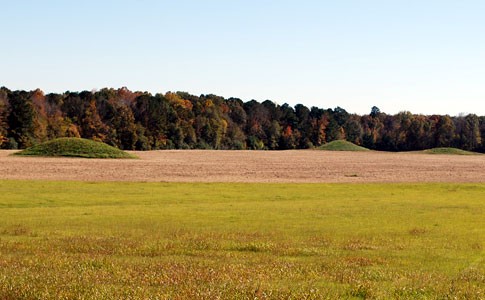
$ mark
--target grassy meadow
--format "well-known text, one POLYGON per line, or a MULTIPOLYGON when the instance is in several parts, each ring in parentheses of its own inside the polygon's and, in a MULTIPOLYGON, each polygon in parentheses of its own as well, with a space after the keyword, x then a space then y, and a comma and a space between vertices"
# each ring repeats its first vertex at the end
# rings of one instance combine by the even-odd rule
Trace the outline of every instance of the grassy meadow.
POLYGON ((357 299, 362 298, 393 299, 484 299, 485 293, 485 184, 307 184, 101 183, 30 181, 5 181, 0 181, 0 299, 327 299, 357 299))

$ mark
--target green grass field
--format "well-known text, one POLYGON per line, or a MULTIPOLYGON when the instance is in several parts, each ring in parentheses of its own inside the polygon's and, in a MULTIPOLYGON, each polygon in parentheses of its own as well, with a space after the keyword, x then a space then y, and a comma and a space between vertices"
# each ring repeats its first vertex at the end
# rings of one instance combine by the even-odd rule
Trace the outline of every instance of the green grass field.
POLYGON ((485 184, 262 184, 100 183, 27 181, 0 181, 0 299, 334 299, 338 298, 417 299, 484 299, 485 293, 485 184))

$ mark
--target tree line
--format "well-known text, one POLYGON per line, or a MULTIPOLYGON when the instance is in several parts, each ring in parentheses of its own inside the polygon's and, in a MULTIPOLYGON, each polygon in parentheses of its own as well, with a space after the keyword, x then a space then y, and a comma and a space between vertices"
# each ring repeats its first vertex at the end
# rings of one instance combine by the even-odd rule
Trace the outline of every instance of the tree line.
POLYGON ((382 112, 376 107, 372 107, 368 115, 349 114, 344 108, 325 109, 298 104, 293 107, 287 104, 280 105, 268 100, 260 102, 253 100, 245 102, 237 98, 225 98, 211 94, 197 96, 184 92, 171 92, 153 95, 147 92, 132 92, 126 88, 114 89, 105 88, 98 91, 66 92, 62 94, 51 93, 46 95, 39 89, 32 91, 12 90, 2 87, 0 91, 0 148, 5 149, 25 148, 40 142, 61 137, 80 137, 104 142, 125 150, 188 149, 264 149, 273 150, 314 148, 334 140, 344 139, 371 149, 389 151, 405 151, 420 150, 437 147, 455 147, 472 151, 485 152, 485 117, 472 114, 456 116, 442 115, 420 115, 404 112, 392 115, 382 112))

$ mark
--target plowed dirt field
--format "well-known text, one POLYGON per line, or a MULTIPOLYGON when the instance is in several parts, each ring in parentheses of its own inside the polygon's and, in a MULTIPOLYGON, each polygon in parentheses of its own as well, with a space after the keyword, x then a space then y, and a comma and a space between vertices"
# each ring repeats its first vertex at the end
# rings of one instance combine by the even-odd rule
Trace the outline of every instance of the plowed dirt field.
POLYGON ((357 152, 335 152, 311 150, 281 151, 235 151, 171 150, 161 151, 133 152, 141 159, 116 160, 106 159, 56 158, 22 157, 12 156, 13 151, 0 151, 0 179, 29 179, 95 181, 135 181, 168 182, 296 182, 302 183, 325 182, 444 182, 485 182, 485 155, 470 156, 434 155, 415 153, 357 152))

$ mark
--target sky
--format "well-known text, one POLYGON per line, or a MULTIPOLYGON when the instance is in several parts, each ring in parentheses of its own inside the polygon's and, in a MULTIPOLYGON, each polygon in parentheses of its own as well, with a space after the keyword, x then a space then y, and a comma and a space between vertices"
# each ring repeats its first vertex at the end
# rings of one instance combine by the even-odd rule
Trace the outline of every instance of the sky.
POLYGON ((368 114, 373 106, 379 107, 381 111, 392 114, 404 111, 420 114, 448 114, 473 113, 485 116, 485 0, 322 0, 318 1, 254 0, 158 0, 85 0, 81 1, 59 0, 0 0, 0 85, 13 90, 42 89, 45 93, 127 87, 132 90, 153 92, 185 91, 195 95, 208 94, 258 101, 271 100, 279 104, 315 106, 322 108, 342 107, 350 113, 368 114))

